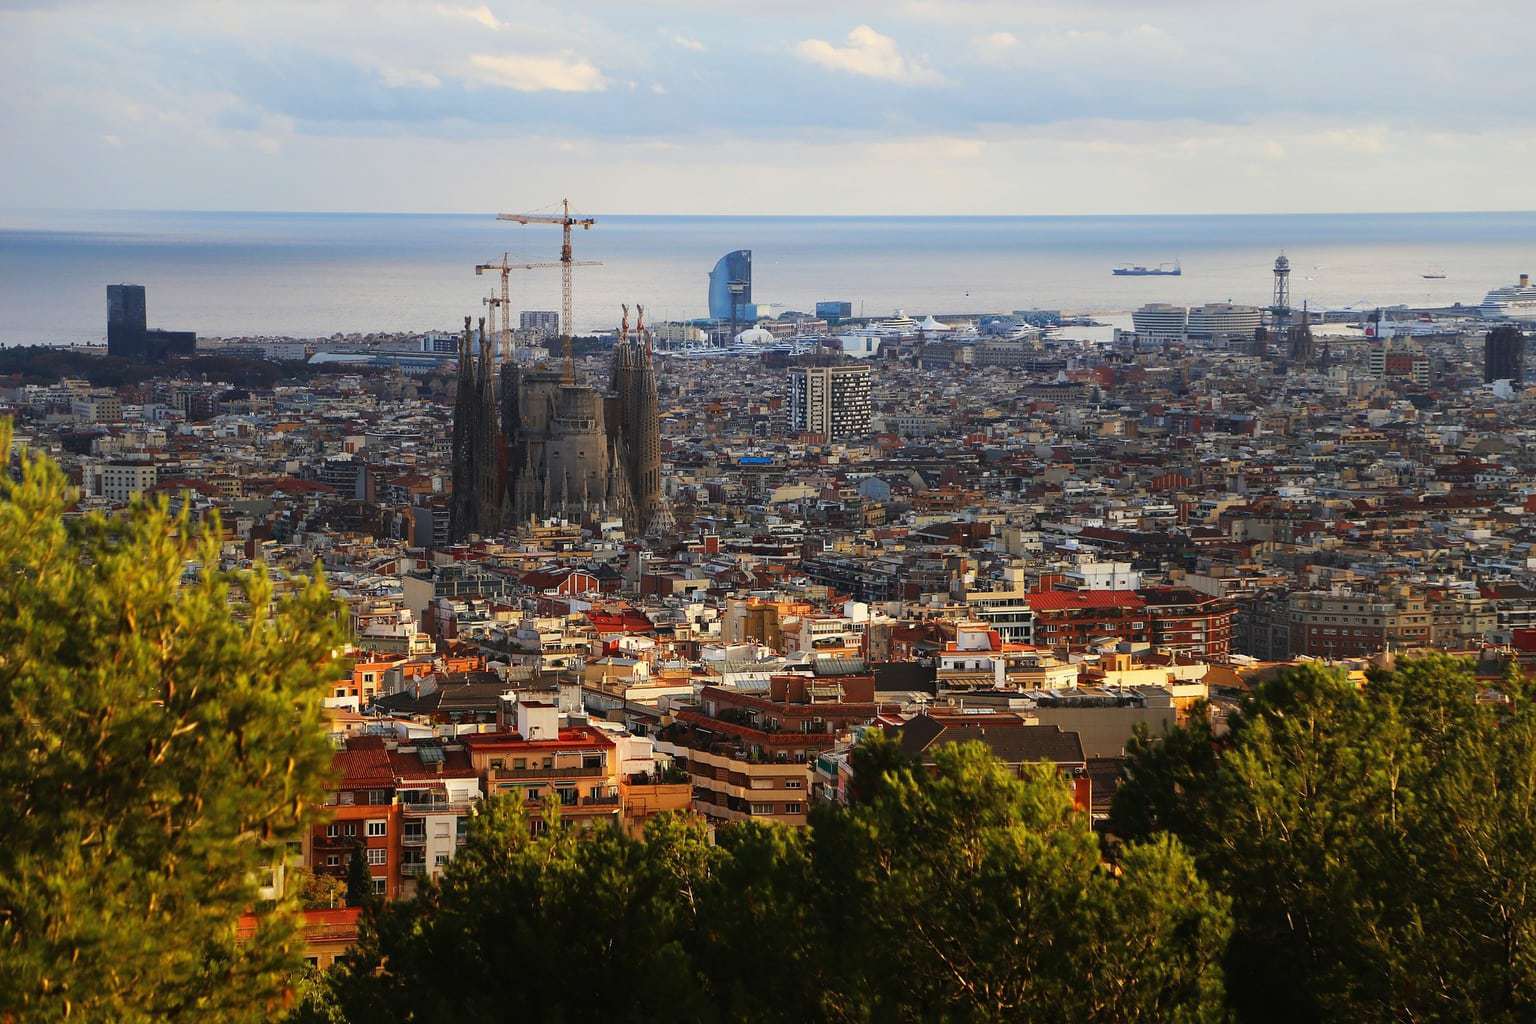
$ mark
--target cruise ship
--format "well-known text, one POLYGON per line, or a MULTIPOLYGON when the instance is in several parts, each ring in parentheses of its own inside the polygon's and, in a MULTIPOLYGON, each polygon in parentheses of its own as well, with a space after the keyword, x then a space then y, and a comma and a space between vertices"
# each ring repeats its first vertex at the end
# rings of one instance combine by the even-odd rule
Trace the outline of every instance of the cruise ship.
POLYGON ((1529 274, 1521 274, 1517 284, 1496 288, 1487 293, 1479 307, 1480 314, 1483 318, 1536 322, 1536 287, 1531 286, 1529 274))

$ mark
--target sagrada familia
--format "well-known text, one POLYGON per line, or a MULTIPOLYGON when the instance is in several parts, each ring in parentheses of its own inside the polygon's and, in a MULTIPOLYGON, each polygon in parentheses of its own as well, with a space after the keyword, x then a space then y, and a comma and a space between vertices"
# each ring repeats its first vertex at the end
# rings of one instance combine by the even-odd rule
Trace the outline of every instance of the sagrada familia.
POLYGON ((509 362, 497 369, 482 318, 476 354, 468 317, 460 345, 457 393, 453 417, 450 535, 457 542, 473 534, 488 535, 537 518, 560 517, 574 520, 620 516, 632 535, 654 534, 670 523, 661 492, 661 456, 653 348, 641 308, 635 332, 630 331, 626 305, 606 391, 576 382, 568 348, 563 370, 526 369, 509 362))

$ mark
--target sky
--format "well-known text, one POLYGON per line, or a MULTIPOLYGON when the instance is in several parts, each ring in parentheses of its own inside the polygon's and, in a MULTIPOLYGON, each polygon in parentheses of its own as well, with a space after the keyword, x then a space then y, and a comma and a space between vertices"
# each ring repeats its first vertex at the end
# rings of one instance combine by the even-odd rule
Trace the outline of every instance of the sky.
POLYGON ((993 0, 706 0, 438 3, 425 0, 0 1, 0 207, 19 209, 159 209, 465 212, 544 208, 567 194, 581 210, 610 213, 727 214, 1018 214, 1529 210, 1536 159, 1535 71, 1527 6, 1513 2, 1372 0, 1080 0, 1034 3, 993 0))

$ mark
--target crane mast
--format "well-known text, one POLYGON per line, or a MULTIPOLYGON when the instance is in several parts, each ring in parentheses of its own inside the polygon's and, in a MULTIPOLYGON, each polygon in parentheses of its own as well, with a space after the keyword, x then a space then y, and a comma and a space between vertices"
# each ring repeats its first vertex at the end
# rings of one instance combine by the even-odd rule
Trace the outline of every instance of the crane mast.
POLYGON ((576 265, 573 259, 572 238, 572 226, 578 226, 585 230, 590 228, 595 222, 595 217, 571 217, 568 199, 563 199, 561 215, 525 214, 498 214, 496 219, 511 221, 523 224, 553 224, 562 226, 562 246, 559 264, 562 271, 562 302, 561 333, 564 361, 564 375, 567 383, 574 383, 574 364, 572 348, 572 268, 576 265))
MULTIPOLYGON (((515 354, 510 325, 510 304, 509 281, 512 270, 531 270, 567 266, 560 262, 512 263, 509 253, 503 253, 499 262, 476 264, 475 271, 477 277, 487 271, 499 271, 501 282, 501 293, 499 303, 503 314, 498 356, 498 364, 503 364, 513 359, 515 354)), ((601 261, 572 261, 568 266, 601 266, 601 261)))

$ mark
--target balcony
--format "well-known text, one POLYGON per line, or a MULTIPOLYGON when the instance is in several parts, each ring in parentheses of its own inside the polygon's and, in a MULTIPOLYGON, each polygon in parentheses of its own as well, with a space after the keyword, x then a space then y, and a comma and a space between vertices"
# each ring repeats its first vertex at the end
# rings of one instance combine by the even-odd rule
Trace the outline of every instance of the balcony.
POLYGON ((403 833, 401 837, 401 845, 407 847, 419 847, 426 845, 427 837, 425 833, 415 835, 407 833, 403 833))
POLYGON ((508 779, 591 778, 600 777, 607 773, 602 766, 593 767, 573 766, 574 767, 536 768, 492 768, 488 773, 492 779, 508 779))
POLYGON ((400 872, 403 877, 412 878, 423 877, 426 873, 427 865, 423 862, 408 862, 400 864, 400 872))
POLYGON ((456 802, 443 801, 432 801, 428 802, 404 803, 400 804, 402 815, 415 815, 448 813, 463 814, 470 812, 471 803, 467 801, 456 802))
POLYGON ((617 806, 620 801, 620 795, 616 793, 604 795, 597 794, 585 796, 580 799, 581 806, 617 806))

